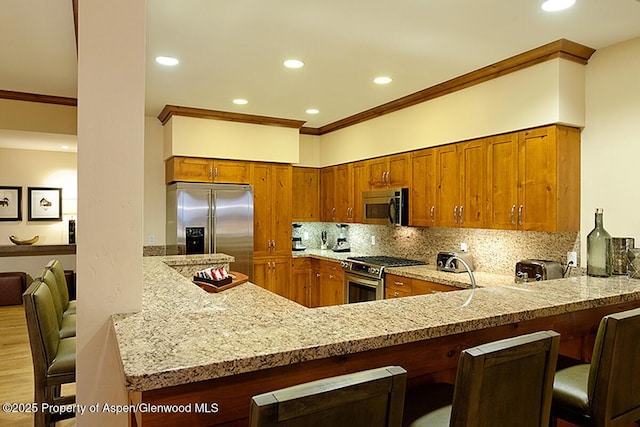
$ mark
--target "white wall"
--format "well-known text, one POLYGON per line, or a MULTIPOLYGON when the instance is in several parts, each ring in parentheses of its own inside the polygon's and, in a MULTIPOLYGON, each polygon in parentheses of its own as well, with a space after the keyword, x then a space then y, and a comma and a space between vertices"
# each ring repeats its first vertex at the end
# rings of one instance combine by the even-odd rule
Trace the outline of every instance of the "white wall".
MULTIPOLYGON (((77 243, 77 272, 78 288, 76 366, 76 401, 83 405, 101 404, 126 405, 128 398, 110 316, 115 313, 140 311, 142 299, 142 262, 143 228, 145 56, 145 24, 146 4, 144 0, 114 0, 107 2, 93 1, 81 3, 79 8, 78 85, 78 214, 82 224, 77 243)), ((77 427, 94 426, 127 425, 127 414, 116 415, 100 411, 77 417, 77 427)))
POLYGON ((584 66, 561 59, 555 59, 429 101, 346 128, 320 136, 321 150, 321 166, 325 166, 470 139, 554 123, 563 123, 578 127, 584 126, 584 95, 579 83, 584 80, 584 66), (567 82, 572 82, 569 88, 563 85, 567 82))
MULTIPOLYGON (((0 222, 0 245, 12 245, 7 236, 15 235, 22 239, 30 238, 36 235, 41 236, 37 244, 55 245, 68 243, 68 220, 76 217, 77 196, 76 153, 27 150, 0 148, 0 185, 22 187, 22 221, 0 222), (63 221, 28 221, 28 187, 45 187, 62 188, 62 201, 63 221)), ((78 233, 81 233, 81 225, 78 221, 78 233)))
POLYGON ((297 163, 299 156, 299 130, 295 128, 254 124, 178 116, 174 116, 168 121, 172 123, 165 131, 165 159, 174 156, 186 156, 249 160, 290 163, 297 163))
POLYGON ((594 226, 594 212, 596 207, 604 208, 604 227, 614 237, 635 237, 636 247, 640 247, 640 178, 637 173, 640 154, 640 37, 597 51, 593 56, 587 66, 586 75, 586 125, 582 135, 582 215, 581 222, 583 254, 585 249, 585 237, 594 226))

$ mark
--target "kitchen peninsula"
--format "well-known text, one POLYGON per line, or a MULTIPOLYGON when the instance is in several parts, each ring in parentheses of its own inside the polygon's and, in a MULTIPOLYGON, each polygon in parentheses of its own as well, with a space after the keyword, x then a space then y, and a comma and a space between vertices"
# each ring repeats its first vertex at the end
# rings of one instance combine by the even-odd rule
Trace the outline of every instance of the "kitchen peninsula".
MULTIPOLYGON (((604 279, 580 277, 523 285, 504 283, 477 289, 469 305, 461 306, 473 291, 469 290, 355 304, 308 309, 250 283, 246 283, 217 294, 206 293, 169 265, 177 262, 175 257, 146 257, 144 261, 142 312, 112 316, 126 386, 132 403, 191 405, 192 411, 165 413, 139 412, 131 416, 131 426, 229 424, 247 419, 250 397, 255 394, 314 379, 390 364, 402 365, 408 371, 411 385, 427 377, 449 379, 461 349, 491 340, 542 329, 554 329, 562 334, 561 352, 585 359, 599 319, 606 314, 640 305, 640 281, 619 277, 604 279), (195 404, 199 408, 216 409, 194 411, 195 404)), ((229 263, 229 256, 200 256, 196 263, 229 263)))

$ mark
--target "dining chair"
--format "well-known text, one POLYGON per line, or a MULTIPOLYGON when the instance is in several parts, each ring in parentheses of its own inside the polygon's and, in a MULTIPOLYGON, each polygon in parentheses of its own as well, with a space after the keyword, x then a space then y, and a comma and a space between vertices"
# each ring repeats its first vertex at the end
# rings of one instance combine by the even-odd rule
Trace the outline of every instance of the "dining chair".
POLYGON ((500 426, 537 427, 548 427, 550 412, 553 380, 559 347, 560 335, 554 331, 541 331, 534 333, 496 341, 464 350, 460 355, 452 397, 440 403, 442 386, 429 384, 407 389, 406 395, 403 425, 415 427, 447 427, 451 426, 460 427, 500 426))
POLYGON ((254 396, 251 402, 249 425, 253 427, 271 427, 276 426, 301 427, 401 427, 407 372, 396 365, 313 381, 254 396))
POLYGON ((604 316, 599 324, 590 364, 580 364, 557 371, 553 387, 552 414, 553 419, 559 418, 577 425, 607 427, 626 426, 640 419, 640 350, 638 346, 640 341, 640 308, 604 316))

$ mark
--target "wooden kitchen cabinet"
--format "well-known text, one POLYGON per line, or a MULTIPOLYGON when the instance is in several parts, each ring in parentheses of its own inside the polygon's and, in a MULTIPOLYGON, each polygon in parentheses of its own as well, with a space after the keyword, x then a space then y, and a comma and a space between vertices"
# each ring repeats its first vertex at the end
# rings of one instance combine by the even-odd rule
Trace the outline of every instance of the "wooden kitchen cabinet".
POLYGON ((419 295, 435 293, 455 291, 464 289, 455 286, 447 285, 434 282, 417 279, 412 279, 412 295, 419 295))
POLYGON ((201 158, 197 158, 176 156, 166 160, 165 165, 165 182, 169 183, 178 181, 183 182, 228 183, 245 184, 250 183, 250 162, 218 159, 201 158))
POLYGON ((403 153, 394 155, 372 159, 368 161, 369 179, 369 186, 371 189, 390 188, 408 187, 411 180, 411 153, 403 153))
POLYGON ((417 295, 421 295, 442 292, 447 292, 451 291, 462 290, 462 288, 423 280, 390 274, 385 274, 385 298, 396 298, 417 295))
POLYGON ((407 297, 412 295, 412 279, 407 277, 399 276, 391 274, 385 274, 385 299, 398 298, 403 297, 407 297))
POLYGON ((260 258, 254 258, 254 277, 251 279, 253 283, 286 298, 291 298, 290 280, 292 269, 291 257, 264 257, 260 258))
POLYGON ((336 210, 336 216, 335 220, 338 222, 353 222, 354 219, 353 214, 354 196, 353 198, 354 189, 352 163, 339 165, 334 167, 335 172, 334 191, 334 199, 336 210))
POLYGON ((354 162, 352 167, 353 177, 353 199, 352 222, 361 223, 364 217, 363 207, 362 192, 369 189, 366 161, 354 162))
POLYGON ((332 167, 327 167, 322 169, 320 173, 321 177, 320 206, 321 204, 321 220, 325 222, 336 222, 337 214, 337 210, 335 200, 335 169, 332 167))
POLYGON ((436 148, 436 189, 435 220, 437 226, 450 227, 482 228, 485 224, 486 204, 486 146, 484 138, 456 144, 452 144, 436 148))
POLYGON ((320 221, 320 173, 319 169, 302 167, 292 167, 292 220, 295 222, 311 222, 320 221))
POLYGON ((290 299, 298 303, 307 307, 315 307, 319 306, 319 275, 318 268, 315 261, 308 258, 292 258, 292 279, 290 289, 290 299))
POLYGON ((411 193, 409 204, 410 209, 409 220, 409 225, 414 226, 435 226, 436 184, 436 149, 432 148, 415 151, 412 154, 412 161, 411 172, 412 176, 410 185, 411 193))
POLYGON ((287 164, 253 163, 252 170, 254 193, 254 258, 281 256, 291 256, 292 210, 292 166, 287 164))
POLYGON ((343 271, 338 262, 319 260, 319 306, 327 306, 344 304, 344 276, 343 271))
POLYGON ((580 195, 580 129, 557 125, 550 126, 488 138, 488 175, 487 179, 489 228, 556 232, 567 231, 579 231, 580 195))

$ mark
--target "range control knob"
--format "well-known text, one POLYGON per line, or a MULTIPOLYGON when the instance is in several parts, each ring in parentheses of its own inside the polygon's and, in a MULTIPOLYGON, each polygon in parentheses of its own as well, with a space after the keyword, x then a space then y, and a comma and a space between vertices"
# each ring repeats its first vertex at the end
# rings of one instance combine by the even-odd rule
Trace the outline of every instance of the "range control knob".
POLYGON ((345 261, 342 261, 340 264, 342 268, 347 268, 349 267, 349 263, 345 261))
POLYGON ((380 272, 380 270, 378 268, 370 267, 368 270, 369 273, 372 274, 379 274, 380 272))
POLYGON ((542 278, 541 274, 537 273, 535 276, 535 280, 537 281, 541 281, 542 279, 542 278))

